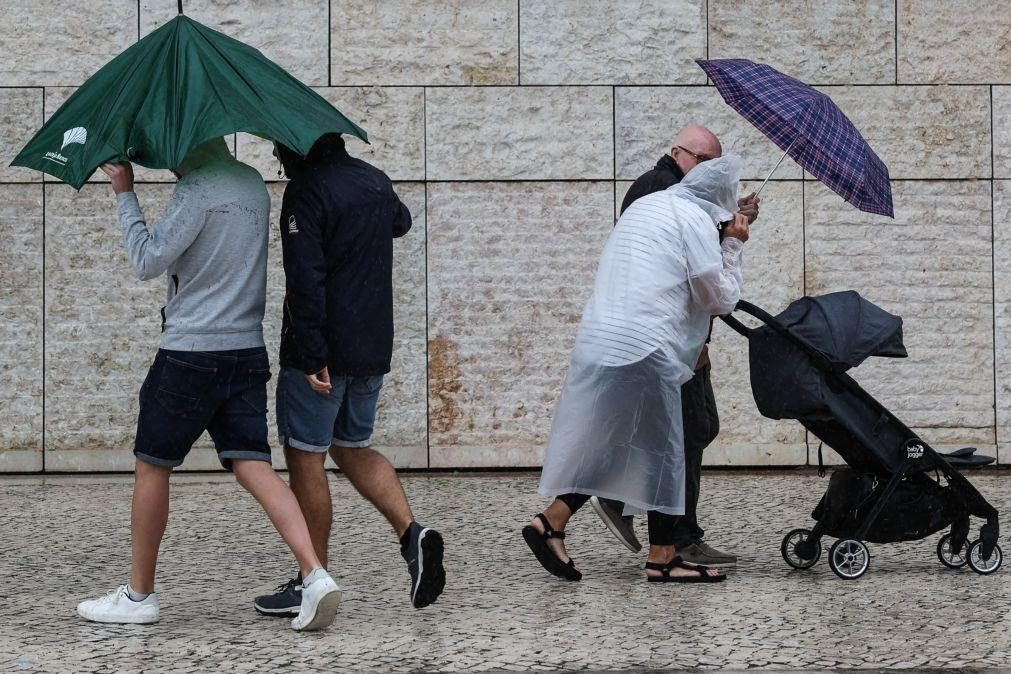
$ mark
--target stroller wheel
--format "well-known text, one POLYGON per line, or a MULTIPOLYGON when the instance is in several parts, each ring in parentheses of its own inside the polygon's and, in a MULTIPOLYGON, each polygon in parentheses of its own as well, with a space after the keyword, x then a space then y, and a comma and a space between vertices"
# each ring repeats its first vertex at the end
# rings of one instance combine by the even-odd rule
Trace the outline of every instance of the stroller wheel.
POLYGON ((970 544, 966 553, 968 564, 972 570, 981 575, 988 575, 996 572, 1000 567, 1002 563, 1002 552, 999 545, 995 545, 993 552, 988 560, 982 559, 982 541, 977 540, 970 544))
POLYGON ((963 544, 962 549, 956 554, 953 548, 953 537, 951 533, 947 533, 939 541, 937 547, 937 555, 942 564, 951 569, 958 569, 963 567, 968 563, 967 552, 967 545, 963 544))
POLYGON ((801 528, 790 531, 784 538, 781 545, 781 554, 788 565, 796 569, 808 569, 815 565, 820 558, 822 550, 820 540, 811 541, 812 534, 811 530, 801 528))
POLYGON ((829 565, 833 572, 839 577, 845 580, 854 580, 862 576, 869 569, 870 555, 868 549, 862 542, 852 539, 840 539, 833 544, 829 553, 829 565))

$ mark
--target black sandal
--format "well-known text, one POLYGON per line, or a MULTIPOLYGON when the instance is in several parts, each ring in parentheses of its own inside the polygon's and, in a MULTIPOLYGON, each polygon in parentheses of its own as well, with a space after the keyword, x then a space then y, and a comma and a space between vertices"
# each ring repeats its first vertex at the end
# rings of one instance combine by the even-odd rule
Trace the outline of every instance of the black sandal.
POLYGON ((565 538, 565 532, 554 531, 544 514, 539 514, 535 517, 540 520, 544 528, 544 533, 540 532, 530 524, 522 528, 522 536, 539 562, 552 575, 574 581, 579 581, 583 575, 575 567, 574 561, 570 558, 568 563, 562 562, 555 552, 546 543, 552 538, 561 540, 565 538))
POLYGON ((680 556, 676 556, 671 562, 664 564, 653 562, 646 562, 645 569, 658 571, 662 572, 660 576, 647 576, 647 582, 697 583, 712 583, 725 581, 727 576, 722 573, 715 575, 708 575, 709 567, 701 565, 686 564, 680 556), (699 576, 671 576, 670 571, 674 568, 686 569, 698 572, 699 576))

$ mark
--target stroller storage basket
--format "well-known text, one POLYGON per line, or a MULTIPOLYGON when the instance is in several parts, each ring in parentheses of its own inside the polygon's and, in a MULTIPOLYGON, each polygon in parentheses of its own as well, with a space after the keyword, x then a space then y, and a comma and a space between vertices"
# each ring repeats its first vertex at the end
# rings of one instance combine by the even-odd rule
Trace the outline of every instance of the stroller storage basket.
MULTIPOLYGON (((964 513, 950 487, 943 486, 923 474, 919 474, 901 480, 888 502, 867 532, 863 540, 876 543, 889 543, 922 539, 950 525, 964 513)), ((826 535, 837 538, 853 538, 882 495, 887 482, 872 474, 855 472, 847 468, 833 471, 827 490, 812 515, 826 535)))

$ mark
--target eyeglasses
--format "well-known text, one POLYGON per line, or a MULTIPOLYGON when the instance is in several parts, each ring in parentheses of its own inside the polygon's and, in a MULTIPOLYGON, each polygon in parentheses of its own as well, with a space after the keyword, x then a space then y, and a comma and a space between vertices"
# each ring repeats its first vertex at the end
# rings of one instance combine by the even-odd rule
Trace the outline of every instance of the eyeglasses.
POLYGON ((681 150, 685 152, 694 158, 699 163, 713 159, 713 157, 710 157, 703 154, 698 154, 693 152, 682 146, 675 146, 675 148, 681 150))

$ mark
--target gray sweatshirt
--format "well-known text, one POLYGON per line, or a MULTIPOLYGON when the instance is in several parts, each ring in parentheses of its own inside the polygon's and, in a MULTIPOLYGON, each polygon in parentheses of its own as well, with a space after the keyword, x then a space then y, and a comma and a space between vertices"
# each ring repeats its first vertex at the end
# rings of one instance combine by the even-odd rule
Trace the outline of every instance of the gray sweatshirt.
POLYGON ((148 228, 134 192, 117 195, 117 208, 128 258, 141 281, 168 274, 167 304, 163 309, 163 349, 186 351, 213 351, 263 347, 262 326, 265 307, 267 250, 270 204, 269 194, 258 171, 235 160, 222 139, 203 144, 188 155, 183 165, 175 170, 180 176, 163 217, 148 228))

